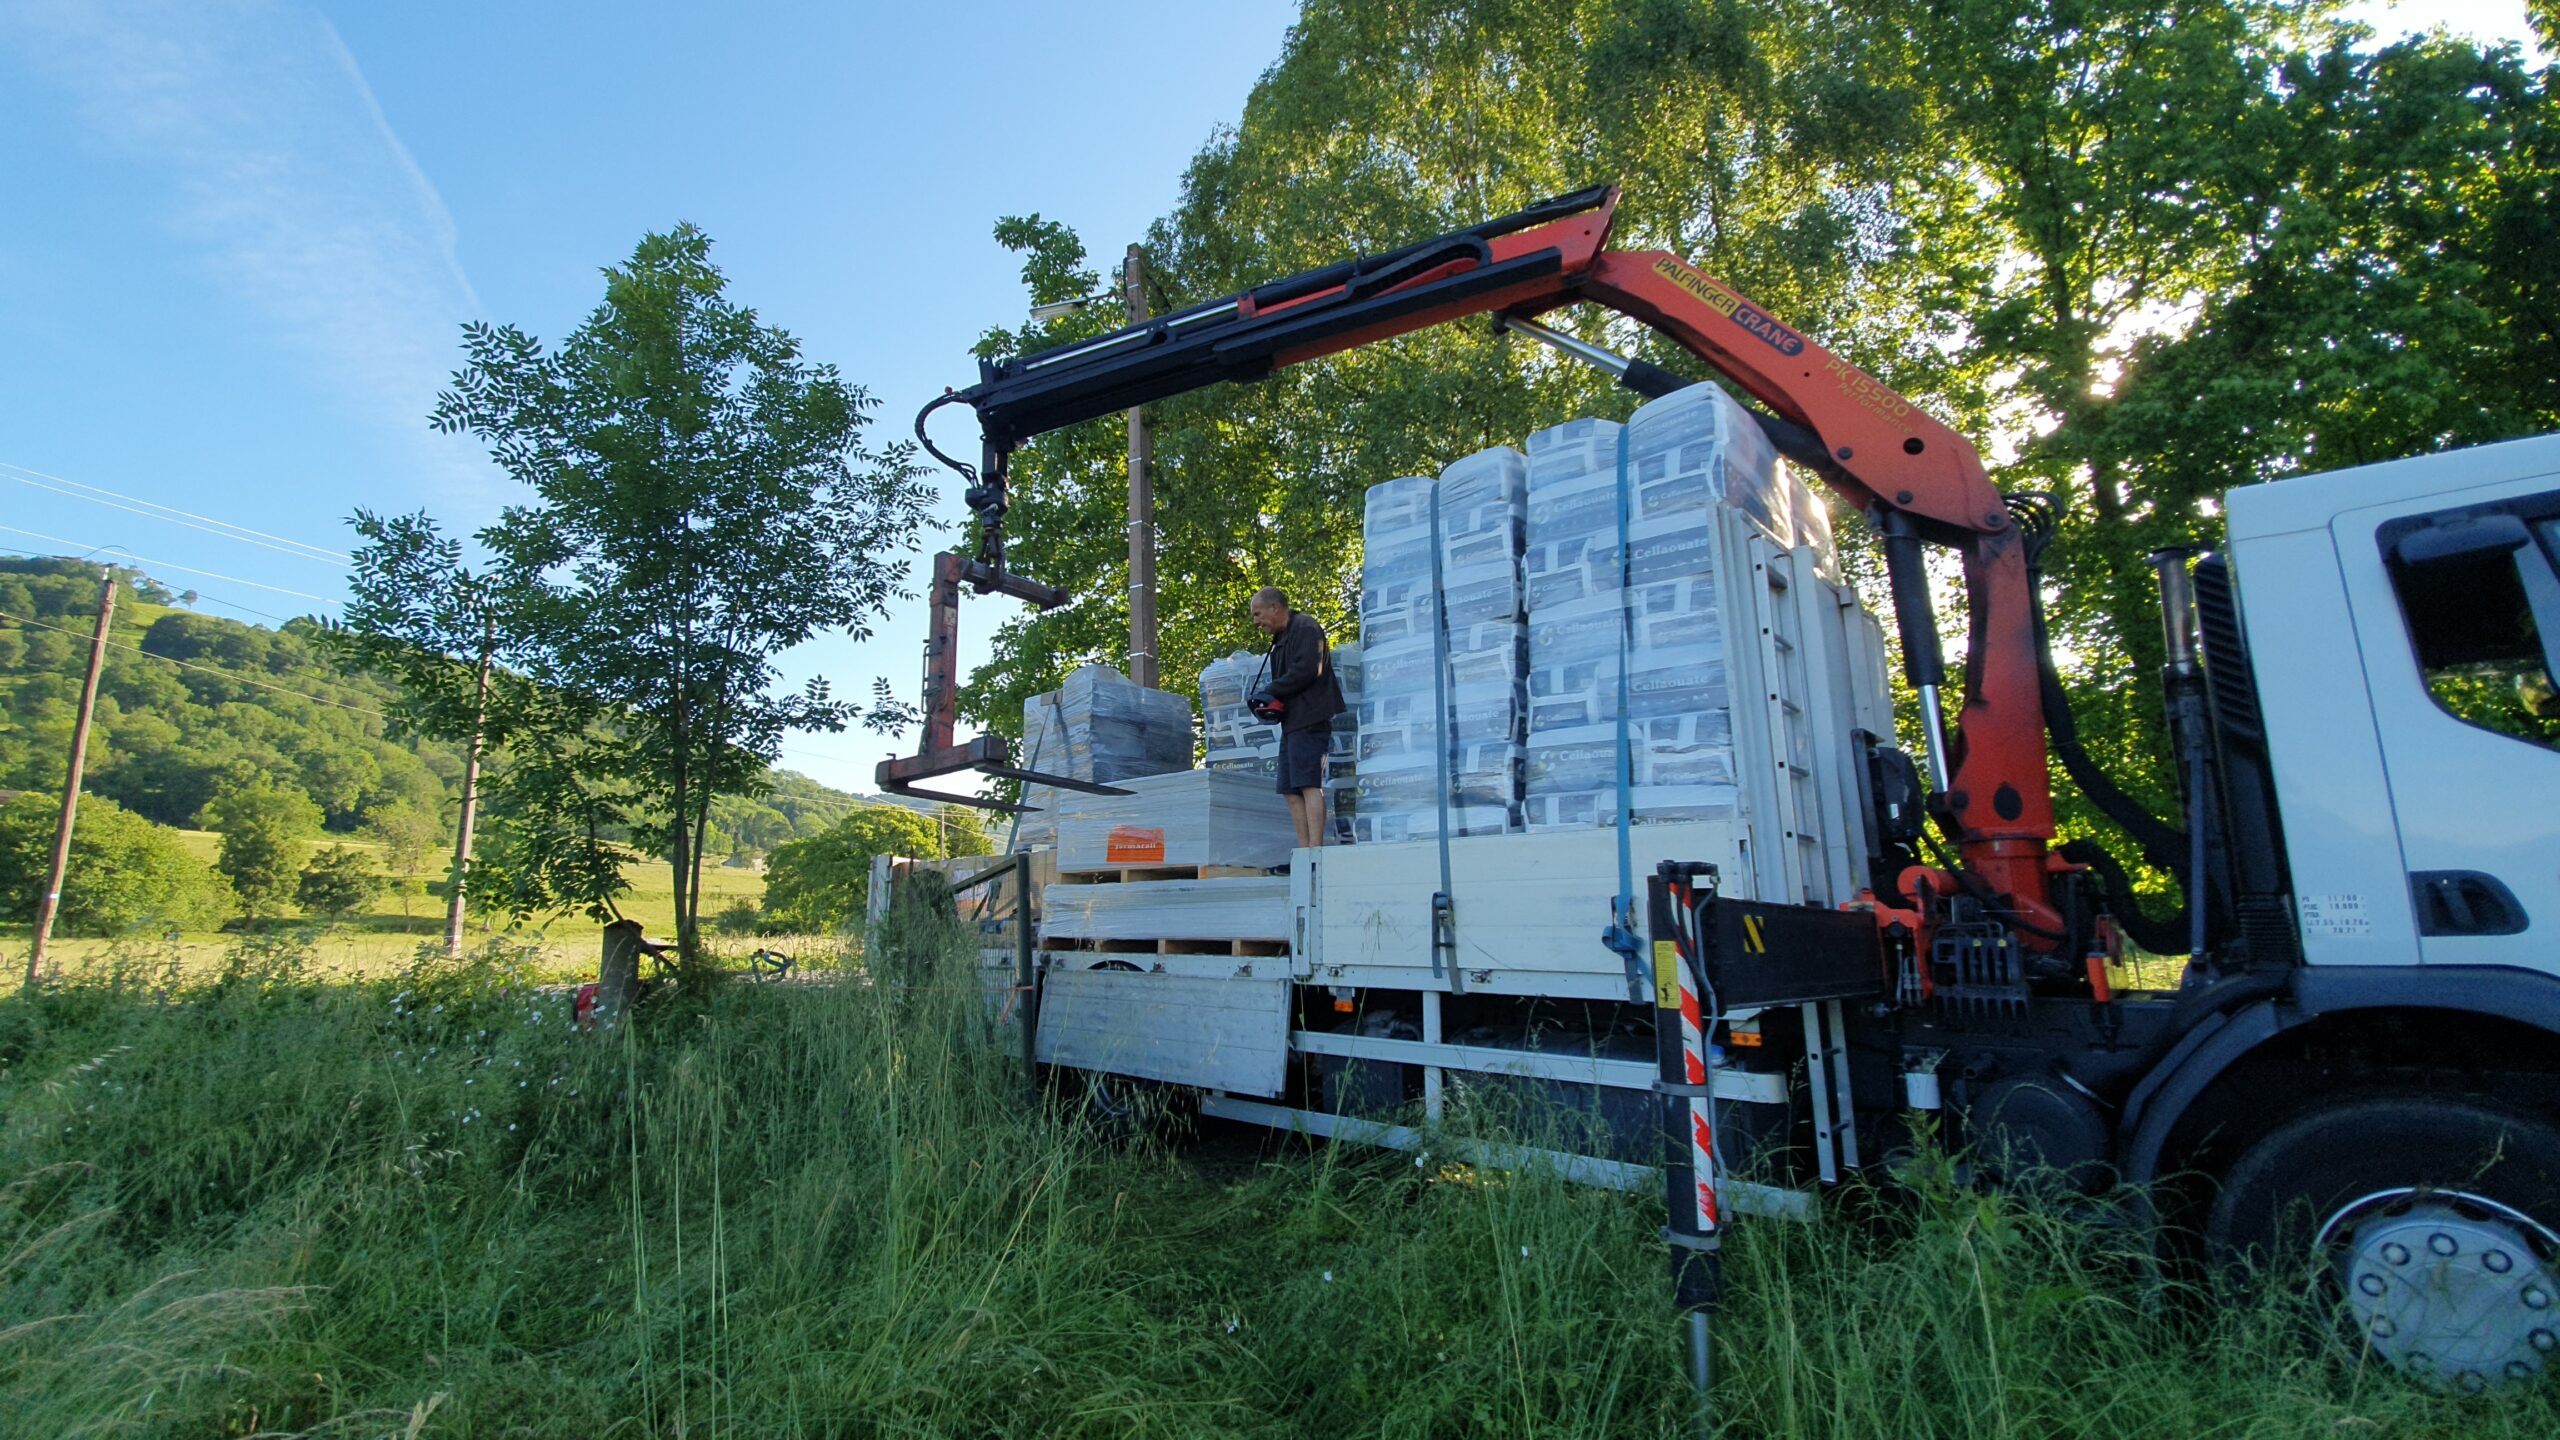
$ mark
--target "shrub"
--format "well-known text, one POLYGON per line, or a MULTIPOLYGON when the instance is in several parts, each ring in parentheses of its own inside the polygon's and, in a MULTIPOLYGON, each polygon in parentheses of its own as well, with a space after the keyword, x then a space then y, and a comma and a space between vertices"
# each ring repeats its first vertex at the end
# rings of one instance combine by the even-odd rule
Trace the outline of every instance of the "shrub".
POLYGON ((751 900, 741 898, 732 901, 714 917, 713 926, 721 934, 734 937, 744 937, 756 934, 763 928, 763 917, 757 905, 751 900))
POLYGON ((252 917, 271 915, 280 907, 295 883, 304 836, 319 828, 320 810, 302 791, 280 786, 264 775, 255 775, 226 784, 205 810, 207 821, 223 835, 217 865, 241 899, 243 910, 252 917))
POLYGON ((785 842, 774 849, 768 863, 764 909, 771 929, 796 933, 828 934, 859 925, 866 914, 872 857, 883 854, 924 857, 941 856, 941 835, 934 821, 916 812, 883 805, 854 811, 817 836, 785 842))
MULTIPOLYGON (((135 815, 105 798, 83 795, 56 926, 60 933, 75 935, 120 935, 155 924, 182 929, 214 929, 238 910, 237 901, 220 876, 190 854, 174 832, 135 815)), ((60 798, 28 792, 0 809, 0 918, 31 922, 48 876, 60 798)))
POLYGON ((380 892, 385 882, 366 855, 343 845, 333 845, 315 855, 303 869, 296 886, 296 903, 306 912, 336 920, 364 906, 380 892))

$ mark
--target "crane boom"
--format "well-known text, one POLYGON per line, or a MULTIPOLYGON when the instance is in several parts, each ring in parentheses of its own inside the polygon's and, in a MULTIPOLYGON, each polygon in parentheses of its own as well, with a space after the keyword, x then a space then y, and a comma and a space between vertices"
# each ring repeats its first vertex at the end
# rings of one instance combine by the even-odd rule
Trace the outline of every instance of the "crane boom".
MULTIPOLYGON (((2028 557, 2019 527, 1967 440, 1879 381, 1669 252, 1607 249, 1619 191, 1601 185, 1378 256, 1352 259, 1046 351, 982 362, 980 383, 934 402, 968 404, 980 419, 985 459, 976 471, 941 457, 971 479, 970 503, 980 522, 979 589, 1022 590, 1004 568, 1005 479, 1010 453, 1024 441, 1062 427, 1220 382, 1264 379, 1280 369, 1474 314, 1522 321, 1575 303, 1595 303, 1644 322, 1726 377, 1767 411, 1758 417, 1781 453, 1811 470, 1875 522, 1883 540, 1907 675, 1923 698, 1939 817, 1957 840, 1961 879, 2032 948, 2047 949, 2069 929, 2051 897, 2054 828, 2028 557), (1942 722, 1943 659, 1919 550, 1924 543, 1955 549, 1965 572, 1971 630, 1961 702, 1951 735, 1942 722)), ((1686 381, 1633 361, 1621 381, 1644 394, 1662 394, 1686 381)), ((949 755, 950 684, 925 699, 949 755)), ((883 764, 911 781, 926 756, 883 764)))

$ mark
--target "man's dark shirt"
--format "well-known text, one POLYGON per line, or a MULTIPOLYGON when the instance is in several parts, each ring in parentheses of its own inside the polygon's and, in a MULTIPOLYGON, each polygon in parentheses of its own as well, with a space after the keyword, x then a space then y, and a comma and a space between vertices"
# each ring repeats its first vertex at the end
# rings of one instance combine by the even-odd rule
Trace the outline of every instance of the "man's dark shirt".
POLYGON ((1306 613, 1292 611, 1288 622, 1272 644, 1270 690, 1285 702, 1283 729, 1293 731, 1324 727, 1344 710, 1342 695, 1329 659, 1329 644, 1321 625, 1306 613))

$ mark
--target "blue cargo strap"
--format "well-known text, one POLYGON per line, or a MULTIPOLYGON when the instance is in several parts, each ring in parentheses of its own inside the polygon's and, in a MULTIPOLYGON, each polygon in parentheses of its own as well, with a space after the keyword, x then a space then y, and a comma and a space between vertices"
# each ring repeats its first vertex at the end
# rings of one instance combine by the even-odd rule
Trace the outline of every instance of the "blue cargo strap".
POLYGON ((1433 611, 1435 713, 1439 730, 1437 778, 1439 889, 1431 899, 1431 967, 1434 980, 1446 980, 1452 992, 1458 991, 1450 834, 1450 793, 1454 784, 1454 736, 1448 683, 1449 645, 1443 588, 1442 525, 1439 482, 1434 478, 1430 489, 1431 603, 1433 611))
POLYGON ((1649 993, 1634 905, 1631 845, 1631 752, 1629 667, 1631 656, 1631 538, 1628 427, 1621 426, 1617 440, 1616 495, 1619 624, 1615 740, 1616 824, 1618 887, 1611 922, 1602 935, 1604 946, 1618 953, 1624 963, 1630 1001, 1643 1002, 1649 993))

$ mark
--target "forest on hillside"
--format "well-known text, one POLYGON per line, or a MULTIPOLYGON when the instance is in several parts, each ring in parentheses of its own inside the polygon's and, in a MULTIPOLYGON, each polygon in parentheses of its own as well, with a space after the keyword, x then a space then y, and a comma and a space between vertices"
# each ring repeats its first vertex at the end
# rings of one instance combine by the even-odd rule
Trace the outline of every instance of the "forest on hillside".
MULTIPOLYGON (((380 679, 340 664, 321 644, 319 622, 301 617, 272 628, 202 613, 185 605, 185 597, 138 571, 119 570, 120 588, 87 757, 84 789, 164 826, 192 827, 225 784, 263 776, 308 795, 329 834, 382 833, 407 824, 449 837, 464 763, 458 746, 403 731, 391 717, 396 692, 380 679)), ((0 557, 0 791, 59 791, 99 598, 98 568, 64 559, 0 557)), ((789 840, 817 835, 852 811, 859 799, 792 772, 772 771, 760 796, 723 797, 712 816, 716 856, 754 859, 789 840)))

